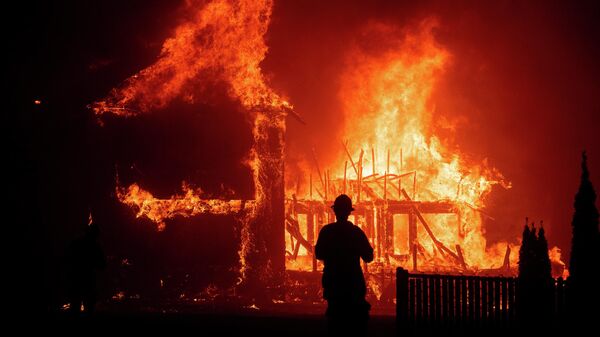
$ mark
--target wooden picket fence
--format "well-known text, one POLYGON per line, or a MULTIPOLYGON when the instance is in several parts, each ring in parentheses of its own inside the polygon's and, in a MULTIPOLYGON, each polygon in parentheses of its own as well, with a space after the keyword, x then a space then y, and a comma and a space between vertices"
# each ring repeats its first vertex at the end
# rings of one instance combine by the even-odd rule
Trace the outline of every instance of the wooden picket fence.
MULTIPOLYGON (((480 325, 508 326, 516 320, 518 295, 517 279, 512 277, 461 276, 451 275, 413 274, 399 267, 396 272, 396 308, 398 321, 418 325, 459 325, 463 326, 480 325)), ((565 313, 565 298, 566 282, 560 279, 555 282, 551 302, 553 315, 559 316, 565 313)))

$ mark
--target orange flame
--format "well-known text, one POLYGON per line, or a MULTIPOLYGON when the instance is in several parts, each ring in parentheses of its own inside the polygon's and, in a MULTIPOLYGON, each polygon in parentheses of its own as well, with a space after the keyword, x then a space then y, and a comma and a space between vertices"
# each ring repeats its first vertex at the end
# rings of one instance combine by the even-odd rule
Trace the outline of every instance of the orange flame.
MULTIPOLYGON (((134 184, 125 189, 117 186, 117 195, 121 201, 138 209, 137 217, 144 216, 156 223, 159 230, 164 229, 166 219, 176 216, 191 216, 204 213, 219 214, 241 213, 241 241, 239 253, 241 264, 240 272, 241 278, 245 278, 248 256, 254 248, 253 233, 250 226, 257 214, 264 210, 269 201, 265 193, 263 177, 265 170, 276 170, 275 175, 282 174, 283 168, 271 167, 273 153, 264 144, 268 142, 267 129, 274 128, 283 134, 285 113, 292 110, 292 105, 271 90, 266 83, 260 65, 268 49, 263 39, 269 25, 272 9, 272 0, 214 0, 203 6, 192 0, 187 5, 192 13, 191 19, 179 25, 174 31, 174 35, 165 41, 160 55, 155 63, 127 79, 121 87, 112 91, 108 97, 89 106, 99 116, 109 113, 125 117, 133 116, 167 106, 174 98, 181 98, 192 103, 202 92, 208 82, 226 82, 231 97, 238 100, 251 113, 254 120, 253 133, 255 143, 249 154, 248 165, 253 170, 255 196, 253 201, 203 199, 200 191, 183 186, 183 195, 177 195, 167 199, 157 199, 149 192, 134 184)), ((279 136, 280 148, 283 149, 283 138, 279 136)))
MULTIPOLYGON (((393 189, 388 185, 387 194, 375 185, 370 193, 363 193, 360 201, 371 201, 388 199, 407 200, 397 192, 402 188, 412 192, 412 200, 454 203, 461 216, 423 215, 437 240, 454 251, 455 245, 461 245, 465 263, 473 269, 498 268, 502 266, 507 243, 500 243, 487 248, 482 223, 482 209, 485 205, 485 199, 495 185, 510 187, 499 172, 484 161, 480 163, 467 162, 459 152, 450 152, 432 132, 432 115, 434 108, 430 100, 437 81, 443 74, 451 58, 450 53, 437 43, 432 33, 436 25, 436 20, 426 19, 414 30, 400 32, 393 27, 375 23, 368 27, 367 35, 371 40, 382 41, 383 46, 355 47, 349 55, 346 70, 342 75, 339 96, 345 115, 346 125, 343 135, 349 140, 348 147, 356 166, 361 152, 371 154, 364 156, 362 175, 373 182, 374 177, 390 174, 394 176, 404 175, 397 191, 392 195, 393 189)), ((420 257, 420 269, 444 270, 449 262, 437 252, 436 244, 428 232, 420 228, 417 235, 418 242, 423 246, 425 261, 420 257)), ((328 184, 334 185, 345 177, 344 161, 349 160, 341 150, 331 173, 336 179, 328 184)), ((351 169, 347 173, 348 179, 359 180, 357 172, 351 169)), ((510 255, 511 266, 516 266, 517 253, 510 255)), ((357 194, 355 189, 350 191, 356 202, 357 194)), ((408 240, 404 234, 394 240, 408 240)), ((410 261, 398 263, 409 268, 410 261)), ((411 244, 406 243, 404 249, 410 249, 411 244)))
POLYGON ((201 7, 194 1, 188 2, 189 10, 193 12, 192 18, 178 26, 171 37, 164 42, 160 56, 154 64, 142 70, 128 79, 120 89, 113 90, 107 98, 92 105, 93 110, 99 115, 108 112, 123 116, 130 116, 164 107, 175 98, 183 98, 192 103, 208 82, 217 80, 228 83, 231 96, 237 99, 247 108, 265 107, 280 108, 291 108, 291 104, 274 93, 265 83, 260 64, 268 49, 263 39, 269 25, 272 8, 272 0, 249 1, 245 0, 214 0, 201 7))
POLYGON ((156 198, 149 192, 144 190, 134 183, 127 188, 117 188, 117 197, 124 203, 138 210, 136 217, 144 216, 158 224, 158 229, 162 231, 165 227, 165 220, 178 215, 188 217, 203 214, 235 214, 245 210, 252 209, 252 203, 247 203, 242 200, 201 199, 202 191, 189 188, 186 184, 183 184, 184 195, 178 195, 174 196, 169 199, 160 199, 156 198))
POLYGON ((569 277, 569 271, 565 264, 562 260, 562 253, 561 249, 557 247, 553 247, 553 248, 549 250, 549 257, 551 262, 552 268, 552 276, 556 278, 561 277, 565 280, 569 277))
MULTIPOLYGON (((365 165, 363 176, 384 172, 387 168, 387 155, 381 155, 388 151, 398 158, 402 150, 402 169, 398 159, 391 161, 388 173, 399 174, 415 170, 417 187, 413 194, 413 199, 425 201, 451 201, 461 206, 461 223, 452 224, 449 218, 441 216, 429 216, 428 221, 433 232, 440 241, 449 247, 459 244, 463 247, 465 261, 468 265, 488 268, 502 260, 503 253, 492 250, 486 253, 486 242, 481 225, 481 214, 472 208, 483 208, 485 199, 495 184, 504 184, 502 175, 485 164, 467 163, 459 153, 450 153, 435 135, 429 136, 433 110, 430 99, 436 83, 448 65, 451 55, 435 41, 432 31, 436 26, 435 20, 428 19, 422 22, 416 31, 407 31, 401 38, 391 41, 389 50, 373 55, 359 48, 353 51, 348 70, 343 76, 340 97, 343 104, 347 123, 345 135, 359 149, 375 148, 380 155, 375 156, 375 163, 365 165), (372 172, 374 167, 378 172, 372 172)), ((388 26, 376 25, 371 33, 389 36, 394 30, 388 26)), ((426 231, 420 230, 418 236, 419 242, 431 242, 426 231)), ((434 245, 425 244, 425 248, 432 258, 435 254, 434 245)))
MULTIPOLYGON (((347 173, 344 162, 348 160, 343 150, 334 164, 334 178, 322 187, 333 190, 334 194, 346 191, 346 186, 339 187, 341 181, 354 179, 354 183, 347 183, 355 201, 360 194, 356 189, 359 174, 355 167, 364 153, 372 153, 365 156, 360 176, 373 182, 378 176, 389 175, 396 178, 397 192, 404 188, 412 193, 411 200, 452 203, 459 215, 423 214, 432 233, 439 242, 462 257, 471 271, 495 270, 499 273, 516 273, 519 246, 501 242, 491 245, 487 245, 482 219, 486 199, 494 185, 511 188, 500 172, 487 164, 487 159, 479 163, 467 161, 461 153, 449 151, 433 133, 432 118, 435 108, 431 99, 436 83, 440 79, 452 58, 449 52, 437 43, 433 35, 437 22, 430 18, 420 23, 416 29, 401 31, 387 25, 373 24, 368 27, 367 37, 375 41, 386 41, 375 47, 371 43, 364 47, 355 47, 349 55, 346 70, 342 75, 339 96, 345 114, 346 126, 343 134, 349 141, 352 168, 347 173)), ((449 262, 426 230, 418 228, 417 240, 421 246, 419 254, 419 271, 457 271, 456 265, 449 262)), ((370 187, 370 193, 363 193, 361 201, 407 200, 400 193, 392 194, 394 190, 389 184, 386 190, 381 184, 370 187)), ((407 235, 394 233, 394 241, 405 243, 394 247, 394 254, 411 253, 407 235)), ((292 269, 311 270, 310 260, 301 258, 287 263, 292 269)), ((555 247, 549 252, 554 265, 564 268, 559 249, 555 247)), ((411 269, 412 260, 392 261, 392 264, 411 269)), ((406 226, 406 220, 394 216, 394 226, 406 226)), ((300 249, 300 255, 307 255, 306 250, 300 249)))

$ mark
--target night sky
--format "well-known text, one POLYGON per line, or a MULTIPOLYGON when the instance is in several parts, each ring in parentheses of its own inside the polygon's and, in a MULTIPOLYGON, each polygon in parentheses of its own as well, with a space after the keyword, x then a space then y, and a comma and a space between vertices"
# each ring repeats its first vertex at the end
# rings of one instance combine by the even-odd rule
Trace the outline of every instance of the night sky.
MULTIPOLYGON (((276 1, 266 41, 270 49, 262 66, 274 89, 289 98, 308 125, 288 117, 287 143, 289 160, 307 155, 313 144, 323 153, 338 151, 343 121, 337 94, 345 55, 369 22, 380 22, 403 27, 432 16, 440 20, 435 32, 438 42, 452 54, 452 61, 432 97, 437 109, 434 116, 458 121, 454 135, 439 134, 449 148, 456 148, 478 161, 486 159, 512 183, 512 190, 496 189, 489 198, 487 211, 497 220, 484 222, 490 241, 511 239, 520 235, 525 216, 537 222, 543 219, 550 246, 560 246, 568 262, 573 198, 579 184, 581 151, 587 149, 592 182, 600 185, 600 65, 600 4, 596 1, 499 1, 473 2, 419 1, 276 1)), ((114 200, 115 175, 125 183, 136 181, 163 197, 179 192, 181 180, 190 181, 212 195, 246 198, 252 195, 250 172, 241 162, 250 147, 251 129, 241 107, 226 96, 226 88, 216 86, 206 100, 189 105, 177 101, 168 108, 136 119, 107 119, 101 128, 85 105, 103 97, 125 79, 152 63, 182 15, 179 1, 119 1, 93 2, 68 1, 22 5, 19 10, 20 24, 9 53, 16 60, 8 69, 17 92, 11 99, 17 108, 15 138, 20 170, 28 177, 17 189, 17 200, 29 200, 19 205, 29 216, 26 227, 44 235, 38 242, 43 251, 49 290, 60 282, 57 270, 65 244, 79 233, 90 211, 104 227, 103 239, 110 254, 132 256, 173 264, 179 260, 181 268, 203 268, 207 265, 227 265, 235 261, 237 245, 232 227, 219 225, 224 219, 175 220, 165 236, 157 240, 153 225, 146 221, 134 221, 134 213, 114 200), (220 240, 201 241, 207 234, 220 240), (174 241, 181 243, 177 250, 171 247, 174 241)))

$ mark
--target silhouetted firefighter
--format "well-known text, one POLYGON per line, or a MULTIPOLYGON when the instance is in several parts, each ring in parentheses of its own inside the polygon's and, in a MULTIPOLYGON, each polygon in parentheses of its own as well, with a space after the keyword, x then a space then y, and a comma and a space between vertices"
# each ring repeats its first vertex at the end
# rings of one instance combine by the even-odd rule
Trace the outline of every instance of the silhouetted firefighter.
POLYGON ((343 194, 337 197, 332 207, 336 216, 336 222, 324 226, 320 231, 315 249, 317 259, 324 261, 324 270, 322 279, 323 289, 323 297, 327 300, 328 304, 326 315, 328 319, 331 333, 336 334, 347 332, 353 335, 365 333, 371 305, 365 300, 366 286, 360 263, 361 258, 366 262, 371 262, 373 258, 373 250, 364 232, 348 220, 349 215, 354 209, 350 198, 343 194))
POLYGON ((75 314, 79 314, 82 303, 85 312, 90 314, 94 312, 96 301, 96 271, 102 269, 106 266, 106 262, 104 254, 98 241, 99 235, 99 228, 97 224, 93 223, 87 227, 84 235, 71 243, 67 253, 68 267, 70 311, 75 314))
POLYGON ((520 321, 523 326, 527 328, 532 328, 535 326, 539 326, 542 320, 551 318, 553 311, 553 303, 552 299, 553 291, 553 281, 551 273, 551 265, 548 253, 548 247, 543 227, 541 227, 537 235, 535 226, 532 222, 530 229, 527 218, 526 220, 521 247, 519 252, 518 301, 518 312, 520 321))
POLYGON ((581 167, 582 171, 579 189, 575 196, 574 206, 575 210, 572 221, 572 243, 569 270, 570 274, 568 281, 569 291, 569 310, 580 323, 592 324, 593 319, 597 325, 599 297, 598 269, 600 262, 600 234, 598 226, 599 222, 599 214, 595 204, 596 194, 589 178, 586 153, 583 151, 581 167))

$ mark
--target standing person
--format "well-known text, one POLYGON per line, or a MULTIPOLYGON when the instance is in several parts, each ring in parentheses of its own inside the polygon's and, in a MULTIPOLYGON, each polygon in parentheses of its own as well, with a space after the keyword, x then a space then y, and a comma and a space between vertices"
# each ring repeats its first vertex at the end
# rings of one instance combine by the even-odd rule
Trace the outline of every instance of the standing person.
POLYGON ((322 279, 323 291, 323 297, 329 302, 326 314, 331 332, 336 334, 348 332, 352 334, 365 334, 371 305, 365 300, 366 292, 366 285, 360 263, 361 258, 367 263, 373 261, 373 250, 364 232, 347 219, 353 210, 351 198, 344 194, 337 197, 332 207, 336 216, 336 222, 324 226, 320 231, 315 249, 316 258, 324 262, 324 270, 322 279))
POLYGON ((105 268, 106 264, 105 256, 98 240, 100 234, 98 225, 92 222, 86 229, 84 236, 72 242, 68 250, 69 284, 70 311, 75 314, 80 314, 81 308, 82 303, 85 312, 91 315, 94 311, 96 302, 96 271, 105 268))

